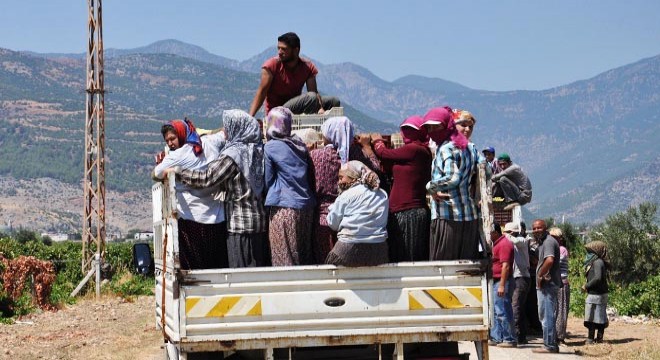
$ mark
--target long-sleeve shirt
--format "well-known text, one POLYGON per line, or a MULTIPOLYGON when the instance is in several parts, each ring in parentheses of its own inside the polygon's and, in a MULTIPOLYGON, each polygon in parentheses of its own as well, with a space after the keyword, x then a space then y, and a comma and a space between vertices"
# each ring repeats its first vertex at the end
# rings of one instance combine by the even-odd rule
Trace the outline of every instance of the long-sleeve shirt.
POLYGON ((315 205, 315 199, 313 187, 313 174, 307 150, 303 152, 297 151, 283 141, 275 139, 270 139, 264 147, 265 154, 264 158, 265 166, 265 182, 268 189, 265 205, 297 209, 310 208, 315 205))
POLYGON ((607 279, 607 269, 605 264, 603 260, 599 258, 594 261, 590 267, 587 273, 587 281, 585 285, 588 294, 599 295, 608 293, 609 289, 607 279))
MULTIPOLYGON (((177 214, 180 218, 193 221, 204 224, 216 224, 225 221, 225 214, 223 201, 214 200, 214 193, 217 189, 195 189, 183 184, 176 184, 177 214)), ((202 138, 203 153, 198 156, 194 154, 193 147, 189 144, 185 144, 178 149, 169 152, 165 157, 162 162, 155 167, 154 172, 155 177, 163 179, 165 170, 172 167, 178 167, 183 169, 198 170, 206 169, 208 163, 219 158, 220 154, 225 143, 225 139, 222 133, 207 135, 202 138)))
POLYGON ((452 141, 447 141, 441 147, 437 149, 432 168, 432 179, 426 186, 427 191, 430 195, 438 192, 449 193, 449 198, 431 202, 431 213, 432 219, 442 219, 456 221, 470 221, 477 220, 479 216, 476 204, 470 193, 470 189, 478 168, 478 163, 485 162, 485 158, 481 155, 473 143, 469 143, 465 150, 457 149, 452 141))
POLYGON ((517 185, 521 191, 531 194, 532 190, 532 186, 530 180, 519 165, 515 164, 511 164, 507 169, 503 170, 496 174, 492 176, 492 181, 494 182, 498 181, 502 177, 506 177, 517 185))
POLYGON ((426 193, 425 186, 431 179, 431 172, 432 156, 428 147, 416 142, 406 144, 396 149, 389 149, 381 142, 376 142, 374 150, 378 157, 393 164, 392 168, 393 182, 390 194, 389 213, 394 213, 406 210, 426 207, 426 193))
POLYGON ((219 159, 208 164, 207 170, 184 170, 177 174, 177 180, 196 188, 208 188, 220 186, 225 188, 227 193, 227 209, 229 222, 227 228, 228 232, 237 233, 258 233, 267 231, 267 218, 262 201, 261 194, 254 194, 248 181, 230 156, 223 155, 219 159))
POLYGON ((338 240, 347 243, 381 243, 387 240, 388 203, 387 194, 381 189, 370 190, 364 184, 357 184, 341 193, 330 207, 327 217, 328 226, 333 230, 338 232, 338 240))

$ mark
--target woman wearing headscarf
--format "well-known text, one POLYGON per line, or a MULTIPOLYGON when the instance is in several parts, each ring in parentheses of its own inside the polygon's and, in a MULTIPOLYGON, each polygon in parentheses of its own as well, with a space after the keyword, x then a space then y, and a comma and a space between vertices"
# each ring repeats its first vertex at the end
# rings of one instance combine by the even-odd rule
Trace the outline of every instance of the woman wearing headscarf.
POLYGON ((568 279, 569 261, 569 253, 566 246, 566 242, 561 229, 557 227, 553 227, 548 230, 550 235, 556 239, 560 247, 560 256, 559 260, 560 268, 560 274, 562 282, 562 287, 559 288, 557 299, 556 330, 558 342, 565 342, 566 335, 567 321, 570 303, 570 287, 568 279))
POLYGON ((328 254, 337 241, 337 233, 329 228, 327 221, 328 207, 336 200, 338 193, 338 186, 339 170, 342 164, 348 162, 349 149, 354 137, 354 128, 352 122, 345 116, 340 117, 331 117, 324 122, 321 128, 323 139, 324 147, 311 152, 310 155, 314 171, 316 197, 317 201, 316 214, 317 218, 314 223, 314 229, 312 239, 312 247, 315 263, 324 263, 328 254))
POLYGON ((587 252, 584 263, 584 267, 587 283, 581 288, 589 294, 586 297, 584 325, 588 330, 588 337, 585 343, 590 344, 595 342, 600 343, 603 341, 604 331, 609 325, 606 311, 608 300, 609 289, 607 279, 610 266, 610 262, 605 243, 598 241, 594 241, 584 245, 587 252))
POLYGON ((401 124, 400 129, 404 145, 396 149, 388 149, 380 135, 372 134, 375 152, 380 159, 392 164, 393 185, 390 193, 388 229, 389 256, 391 262, 410 261, 421 261, 429 259, 429 241, 430 211, 427 205, 425 185, 431 180, 431 173, 432 155, 428 145, 428 135, 423 125, 424 119, 419 116, 411 116, 401 124))
POLYGON ((431 211, 430 260, 478 259, 479 227, 477 205, 470 192, 480 162, 485 161, 473 144, 468 142, 464 135, 457 130, 449 107, 439 107, 429 110, 425 116, 423 125, 427 128, 430 138, 438 145, 432 167, 432 180, 426 184, 427 192, 432 196, 431 211))
POLYGON ((305 144, 307 148, 310 153, 317 148, 317 144, 319 140, 318 133, 314 129, 310 128, 305 128, 301 129, 292 131, 292 134, 298 136, 305 144))
POLYGON ((209 163, 206 170, 178 170, 177 180, 192 187, 199 188, 215 187, 223 192, 227 204, 228 230, 227 244, 229 268, 264 266, 270 263, 266 233, 267 219, 263 204, 264 184, 264 152, 261 132, 259 124, 253 117, 241 110, 228 110, 223 112, 223 123, 227 138, 227 142, 219 158, 209 163))
POLYGON ((305 145, 300 138, 291 135, 292 112, 288 109, 283 107, 277 107, 270 110, 266 119, 268 140, 265 146, 265 174, 267 193, 265 205, 269 207, 269 237, 272 261, 273 266, 280 266, 309 264, 311 260, 311 240, 315 197, 313 191, 313 173, 308 151, 305 145))
POLYGON ((470 140, 476 123, 476 119, 470 112, 466 110, 454 109, 452 113, 457 131, 464 135, 466 139, 470 140))
MULTIPOLYGON (((180 265, 184 269, 224 268, 228 266, 226 242, 227 231, 226 229, 224 203, 214 198, 215 189, 195 189, 178 182, 175 187, 177 203, 177 221, 180 265)), ((162 126, 161 132, 169 150, 168 154, 162 153, 156 156, 157 165, 154 169, 153 178, 159 181, 165 178, 167 168, 177 167, 182 169, 199 170, 206 169, 208 163, 218 158, 225 144, 224 134, 219 133, 202 137, 198 135, 192 121, 188 119, 182 120, 173 120, 162 126)))
POLYGON ((386 228, 387 224, 388 204, 387 194, 380 188, 378 176, 365 165, 358 161, 350 161, 340 166, 338 186, 340 193, 334 203, 330 205, 327 220, 328 226, 338 232, 338 241, 328 255, 325 263, 330 264, 355 267, 360 266, 374 266, 388 262, 387 232, 386 228))

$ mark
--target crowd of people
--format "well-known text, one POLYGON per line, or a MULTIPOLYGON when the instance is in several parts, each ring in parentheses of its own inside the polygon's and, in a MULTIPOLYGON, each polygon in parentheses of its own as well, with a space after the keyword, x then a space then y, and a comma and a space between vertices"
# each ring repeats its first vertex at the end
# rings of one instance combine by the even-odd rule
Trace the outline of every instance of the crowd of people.
MULTIPOLYGON (((564 343, 567 336, 567 323, 570 301, 570 285, 568 279, 568 249, 562 230, 556 226, 548 229, 544 220, 538 219, 533 222, 531 237, 526 234, 524 224, 507 223, 503 231, 497 223, 490 235, 493 243, 492 256, 493 291, 494 297, 494 322, 490 332, 490 345, 502 347, 515 347, 519 344, 526 344, 529 327, 536 321, 540 321, 542 330, 544 347, 532 350, 537 353, 555 353, 559 351, 559 344, 564 343), (528 314, 525 310, 525 303, 536 303, 538 318, 528 318, 528 314)), ((587 293, 584 326, 588 328, 587 343, 602 342, 604 330, 608 325, 606 310, 608 295, 607 272, 609 268, 609 257, 604 243, 596 241, 586 244, 587 256, 584 263, 584 272, 587 282, 581 289, 587 293)))
MULTIPOLYGON (((532 197, 531 181, 505 152, 496 157, 493 146, 479 151, 471 138, 477 119, 468 111, 443 107, 432 108, 423 116, 410 116, 399 125, 404 145, 393 149, 380 134, 357 134, 350 119, 343 116, 328 118, 322 126, 320 135, 313 131, 292 132, 293 113, 321 113, 340 103, 336 98, 319 96, 315 77, 318 72, 312 63, 299 57, 300 40, 294 33, 288 33, 278 37, 278 56, 264 62, 260 84, 249 111, 227 110, 222 114, 223 129, 200 135, 191 120, 172 120, 160 128, 170 152, 157 155, 153 178, 162 181, 168 174, 176 176, 177 220, 180 265, 182 269, 330 264, 345 266, 372 266, 390 262, 469 259, 483 259, 486 253, 480 240, 480 211, 475 194, 478 165, 487 162, 487 176, 493 180, 493 194, 505 209, 528 203, 532 197), (254 116, 265 100, 266 115, 263 126, 254 116), (302 85, 307 85, 307 94, 301 94, 302 85)), ((491 345, 512 347, 527 342, 525 305, 535 294, 545 345, 539 352, 556 352, 560 341, 565 339, 570 289, 568 282, 568 255, 559 229, 546 229, 545 221, 535 220, 532 229, 533 237, 527 237, 521 223, 496 224, 491 233, 495 322, 491 330, 491 345)), ((608 319, 603 311, 607 301, 606 271, 608 258, 598 246, 590 252, 587 289, 589 293, 585 326, 589 327, 590 338, 600 342, 608 319)))

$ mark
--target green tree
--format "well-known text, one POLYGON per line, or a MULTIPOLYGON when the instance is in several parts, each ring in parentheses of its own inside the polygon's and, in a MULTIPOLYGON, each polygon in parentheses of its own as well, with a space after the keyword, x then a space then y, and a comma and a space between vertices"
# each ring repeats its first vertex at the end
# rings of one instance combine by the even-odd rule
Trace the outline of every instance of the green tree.
POLYGON ((13 236, 14 239, 18 242, 23 244, 29 241, 33 241, 38 240, 39 237, 37 233, 33 231, 25 229, 19 229, 13 236))
POLYGON ((659 230, 657 223, 657 204, 647 202, 641 204, 637 207, 631 207, 627 211, 610 215, 603 224, 597 225, 590 233, 591 240, 600 240, 607 244, 612 266, 611 273, 612 278, 617 282, 625 285, 646 280, 650 276, 659 274, 660 260, 660 244, 658 240, 659 230))

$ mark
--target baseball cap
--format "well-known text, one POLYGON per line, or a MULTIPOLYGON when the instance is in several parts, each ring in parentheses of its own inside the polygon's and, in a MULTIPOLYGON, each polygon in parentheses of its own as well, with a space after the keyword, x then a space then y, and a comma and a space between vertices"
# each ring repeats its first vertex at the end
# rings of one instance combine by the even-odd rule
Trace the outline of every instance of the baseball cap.
POLYGON ((519 233, 520 231, 520 226, 517 224, 513 222, 509 222, 505 224, 505 227, 503 231, 505 233, 519 233))
POLYGON ((511 160, 510 156, 506 153, 502 153, 496 158, 499 160, 506 161, 510 162, 511 160))
POLYGON ((495 148, 491 146, 489 147, 487 147, 482 150, 482 152, 489 152, 495 154, 495 148))

